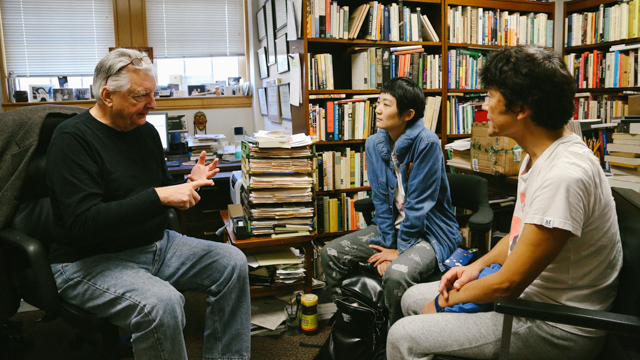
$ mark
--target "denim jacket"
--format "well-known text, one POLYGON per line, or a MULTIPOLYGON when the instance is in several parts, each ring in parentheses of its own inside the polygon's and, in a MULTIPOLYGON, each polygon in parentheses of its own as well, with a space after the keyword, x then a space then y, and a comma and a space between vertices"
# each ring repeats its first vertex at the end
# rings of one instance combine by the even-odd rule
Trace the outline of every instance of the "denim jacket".
POLYGON ((397 183, 397 179, 391 157, 391 138, 387 131, 381 129, 374 135, 367 138, 365 146, 368 177, 372 190, 375 213, 373 221, 378 227, 379 236, 370 239, 370 243, 397 250, 401 253, 422 239, 426 240, 433 246, 441 271, 445 270, 442 264, 451 254, 462 240, 452 208, 449 186, 445 171, 444 158, 437 135, 424 127, 423 120, 419 119, 398 138, 395 145, 395 156, 398 161, 397 165, 403 178, 402 183, 405 191, 406 199, 404 207, 405 216, 398 231, 395 226, 395 221, 399 213, 395 205, 394 194, 397 183))

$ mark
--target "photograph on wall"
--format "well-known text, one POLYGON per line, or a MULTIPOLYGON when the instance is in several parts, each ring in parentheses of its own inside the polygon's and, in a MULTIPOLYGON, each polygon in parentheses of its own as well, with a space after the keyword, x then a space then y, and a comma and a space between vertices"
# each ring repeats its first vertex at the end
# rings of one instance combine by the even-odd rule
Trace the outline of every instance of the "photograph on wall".
POLYGON ((268 118, 271 122, 280 123, 283 121, 280 116, 279 101, 278 88, 278 84, 280 84, 280 78, 271 80, 265 81, 265 85, 267 90, 268 118))
POLYGON ((30 102, 41 102, 52 101, 52 87, 49 83, 48 85, 29 85, 30 93, 31 97, 30 102))
POLYGON ((289 99, 290 94, 289 83, 287 83, 278 85, 279 101, 280 109, 282 118, 285 119, 291 120, 292 116, 291 111, 291 107, 289 99))
POLYGON ((288 47, 287 36, 283 35, 276 40, 276 44, 277 66, 277 73, 281 73, 289 71, 288 58, 288 47))
POLYGON ((67 101, 74 100, 74 89, 68 88, 62 88, 60 89, 53 89, 53 101, 67 101))
POLYGON ((264 7, 265 6, 261 7, 260 8, 256 14, 257 22, 257 27, 259 40, 262 40, 266 38, 265 16, 265 14, 264 7))
POLYGON ((266 51, 265 47, 261 47, 257 52, 258 60, 259 64, 260 76, 261 80, 269 77, 269 69, 267 64, 266 51))
POLYGON ((74 96, 75 100, 90 100, 91 96, 91 92, 89 88, 75 88, 74 90, 73 88, 74 96))
POLYGON ((274 0, 275 24, 276 30, 280 30, 287 25, 287 0, 274 0))
POLYGON ((195 96, 203 93, 207 91, 206 90, 205 85, 188 85, 188 95, 191 96, 195 96))
POLYGON ((275 34, 273 14, 273 9, 272 0, 266 0, 264 7, 265 9, 266 30, 267 34, 267 60, 268 65, 276 64, 275 39, 275 34))
POLYGON ((258 92, 260 107, 260 111, 261 115, 267 116, 268 114, 268 110, 266 94, 266 88, 262 87, 264 88, 258 88, 258 92))

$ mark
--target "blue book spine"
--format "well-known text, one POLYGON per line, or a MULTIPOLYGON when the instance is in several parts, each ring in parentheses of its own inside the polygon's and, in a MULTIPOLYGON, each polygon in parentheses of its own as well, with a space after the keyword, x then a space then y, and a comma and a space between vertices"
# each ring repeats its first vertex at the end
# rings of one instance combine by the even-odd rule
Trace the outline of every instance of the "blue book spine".
POLYGON ((391 54, 391 78, 395 78, 397 76, 396 67, 396 56, 395 54, 391 54))
POLYGON ((573 31, 572 26, 572 16, 570 15, 568 15, 567 20, 567 41, 565 42, 565 46, 572 46, 572 35, 573 31))
POLYGON ((547 25, 546 36, 547 34, 546 42, 546 46, 549 47, 553 47, 553 20, 549 20, 551 19, 547 20, 547 25))
POLYGON ((613 82, 613 88, 618 87, 619 67, 619 52, 617 49, 614 53, 614 63, 613 82))
POLYGON ((390 16, 389 7, 385 6, 384 7, 384 39, 385 41, 389 41, 390 27, 390 16))

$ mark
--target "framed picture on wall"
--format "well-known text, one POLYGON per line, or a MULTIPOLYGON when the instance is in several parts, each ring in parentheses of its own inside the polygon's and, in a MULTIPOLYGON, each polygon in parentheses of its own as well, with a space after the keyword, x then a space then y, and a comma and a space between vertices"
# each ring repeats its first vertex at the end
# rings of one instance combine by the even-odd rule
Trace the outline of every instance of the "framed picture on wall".
POLYGON ((276 30, 280 30, 287 25, 287 0, 274 0, 274 4, 275 6, 274 10, 275 14, 275 24, 276 30))
POLYGON ((266 88, 262 87, 257 89, 258 90, 258 94, 260 107, 260 111, 261 115, 267 116, 268 114, 268 110, 266 94, 266 88))
POLYGON ((267 64, 271 65, 276 63, 275 38, 274 20, 273 13, 273 9, 272 0, 266 0, 264 5, 265 13, 265 17, 266 31, 268 56, 267 59, 268 60, 267 64))
POLYGON ((278 85, 279 102, 281 114, 281 118, 291 120, 292 117, 291 112, 291 107, 289 99, 290 93, 289 87, 289 83, 287 83, 278 85))
POLYGON ((269 74, 266 55, 266 50, 263 46, 262 48, 258 49, 257 53, 259 65, 260 74, 260 78, 263 79, 268 78, 269 74))
POLYGON ((278 86, 277 86, 280 82, 279 78, 274 79, 265 81, 267 92, 268 115, 268 119, 273 122, 278 123, 282 122, 280 115, 279 103, 278 86))
POLYGON ((281 73, 289 71, 288 58, 288 45, 287 36, 286 34, 276 39, 276 51, 277 73, 281 73))
POLYGON ((258 36, 260 41, 261 41, 266 38, 265 16, 264 6, 262 7, 260 7, 260 8, 256 14, 257 24, 258 36))

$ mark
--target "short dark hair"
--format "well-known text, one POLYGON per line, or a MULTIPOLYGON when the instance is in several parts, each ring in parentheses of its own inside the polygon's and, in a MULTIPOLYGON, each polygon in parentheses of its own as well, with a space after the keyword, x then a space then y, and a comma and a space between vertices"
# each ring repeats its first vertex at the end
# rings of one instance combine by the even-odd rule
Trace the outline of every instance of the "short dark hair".
POLYGON ((399 115, 405 114, 408 110, 413 109, 415 113, 413 117, 407 124, 409 126, 413 125, 416 121, 424 116, 425 104, 425 97, 423 91, 411 79, 404 77, 396 77, 386 82, 382 87, 380 93, 385 93, 389 94, 395 98, 399 115))
POLYGON ((506 109, 510 111, 517 105, 526 105, 531 111, 531 119, 536 125, 551 131, 559 130, 572 118, 575 109, 574 100, 576 88, 574 80, 561 57, 551 49, 533 45, 521 45, 517 46, 501 48, 491 54, 487 62, 480 71, 480 75, 485 88, 497 90, 504 98, 506 109))

